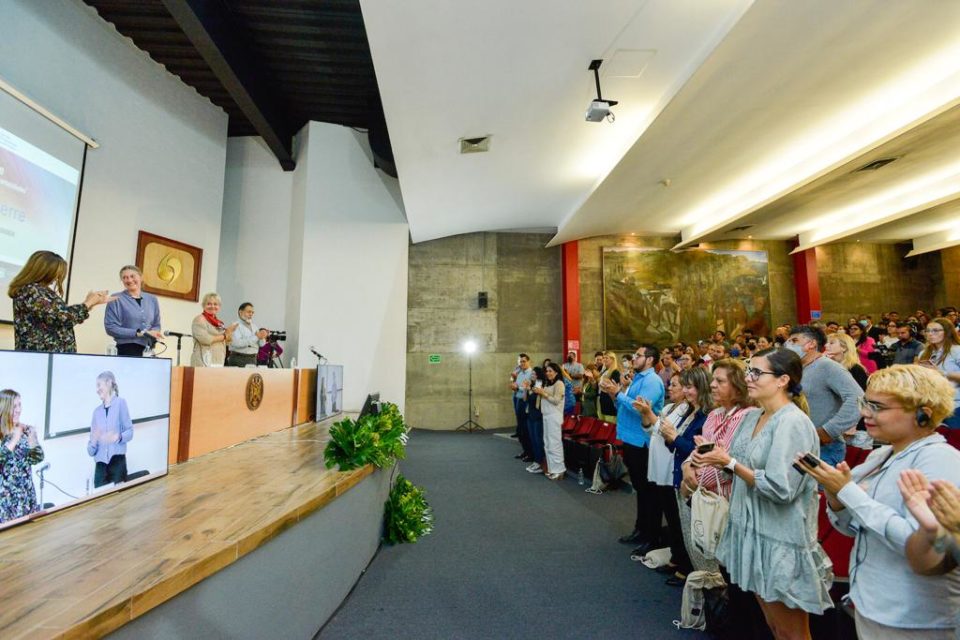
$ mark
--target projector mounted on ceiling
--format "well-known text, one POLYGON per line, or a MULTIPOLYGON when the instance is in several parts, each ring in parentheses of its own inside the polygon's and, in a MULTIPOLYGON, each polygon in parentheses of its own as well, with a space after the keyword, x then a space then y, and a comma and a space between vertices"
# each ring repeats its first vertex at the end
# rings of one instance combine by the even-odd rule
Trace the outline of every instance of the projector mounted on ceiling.
POLYGON ((586 111, 585 118, 587 122, 599 122, 605 119, 609 122, 614 122, 615 118, 615 114, 611 111, 611 107, 617 105, 619 101, 613 100, 606 100, 602 98, 599 75, 599 69, 604 60, 596 59, 591 61, 588 70, 594 71, 597 93, 597 98, 590 103, 586 111))

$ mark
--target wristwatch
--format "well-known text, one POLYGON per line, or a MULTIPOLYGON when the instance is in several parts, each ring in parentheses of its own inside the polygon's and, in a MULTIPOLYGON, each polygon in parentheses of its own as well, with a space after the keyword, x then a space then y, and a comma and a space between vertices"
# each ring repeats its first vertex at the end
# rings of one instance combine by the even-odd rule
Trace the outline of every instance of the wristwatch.
POLYGON ((731 473, 735 473, 735 467, 737 463, 736 459, 731 457, 730 461, 723 468, 731 473))

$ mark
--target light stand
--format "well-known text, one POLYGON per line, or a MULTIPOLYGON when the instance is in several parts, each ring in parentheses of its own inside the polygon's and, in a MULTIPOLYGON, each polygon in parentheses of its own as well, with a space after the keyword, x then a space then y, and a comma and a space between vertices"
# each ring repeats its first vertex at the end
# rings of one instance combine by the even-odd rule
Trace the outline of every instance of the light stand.
POLYGON ((177 366, 181 366, 181 357, 182 341, 183 335, 176 335, 177 343, 177 366))
POLYGON ((469 340, 463 344, 463 351, 468 355, 468 419, 455 429, 458 431, 466 431, 470 433, 477 431, 484 431, 484 428, 477 422, 473 420, 472 381, 472 358, 473 354, 476 350, 476 342, 469 340))

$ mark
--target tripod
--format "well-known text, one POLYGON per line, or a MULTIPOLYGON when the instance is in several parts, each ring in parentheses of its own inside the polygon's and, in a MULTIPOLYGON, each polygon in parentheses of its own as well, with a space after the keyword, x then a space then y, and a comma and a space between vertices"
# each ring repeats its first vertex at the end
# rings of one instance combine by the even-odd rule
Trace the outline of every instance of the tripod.
POLYGON ((468 419, 455 429, 458 431, 466 431, 470 433, 477 431, 484 431, 484 429, 480 424, 473 420, 472 382, 472 353, 468 355, 468 419))

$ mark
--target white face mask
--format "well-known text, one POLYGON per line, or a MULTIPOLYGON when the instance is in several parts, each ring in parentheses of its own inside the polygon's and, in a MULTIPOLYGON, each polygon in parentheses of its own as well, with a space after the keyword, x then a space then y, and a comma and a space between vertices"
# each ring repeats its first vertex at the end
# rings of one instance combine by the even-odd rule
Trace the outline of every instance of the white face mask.
POLYGON ((803 346, 799 344, 787 342, 783 347, 793 352, 802 359, 804 357, 805 353, 803 346))

